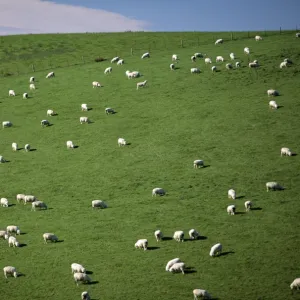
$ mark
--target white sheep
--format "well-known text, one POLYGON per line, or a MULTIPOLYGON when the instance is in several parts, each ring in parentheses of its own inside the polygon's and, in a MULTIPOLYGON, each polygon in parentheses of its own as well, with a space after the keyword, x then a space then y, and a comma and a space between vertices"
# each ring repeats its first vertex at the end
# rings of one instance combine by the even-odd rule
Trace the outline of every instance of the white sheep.
POLYGON ((155 239, 156 237, 157 242, 161 241, 163 238, 163 232, 162 234, 161 230, 156 230, 154 233, 155 239))
POLYGON ((222 251, 222 245, 219 243, 218 243, 213 246, 212 246, 209 254, 212 258, 213 257, 217 255, 220 255, 222 251))
POLYGON ((88 111, 88 108, 87 104, 81 104, 81 110, 84 111, 88 111))
POLYGON ((154 188, 152 191, 152 197, 154 196, 156 197, 157 195, 162 196, 163 196, 167 193, 164 191, 164 189, 157 187, 158 188, 154 188))
POLYGON ((111 63, 114 63, 119 61, 119 57, 117 56, 111 59, 111 63))
POLYGON ((258 62, 252 61, 254 62, 251 62, 248 64, 249 68, 255 68, 259 67, 259 66, 258 62))
POLYGON ((55 110, 49 109, 48 109, 46 113, 48 117, 49 116, 53 116, 57 114, 53 111, 55 110))
POLYGON ((0 163, 3 163, 7 162, 5 158, 2 156, 0 156, 0 163))
POLYGON ((58 238, 55 234, 51 233, 44 233, 43 236, 44 243, 47 244, 48 241, 55 242, 59 241, 58 240, 58 238))
POLYGON ((15 267, 11 266, 7 266, 3 268, 3 270, 5 278, 7 278, 7 275, 10 275, 16 278, 18 277, 18 274, 15 267))
POLYGON ((12 149, 13 151, 17 151, 18 149, 18 144, 14 142, 13 144, 12 142, 12 149))
POLYGON ((34 195, 25 195, 24 200, 24 204, 25 206, 27 202, 34 202, 38 200, 34 195))
POLYGON ((245 47, 244 49, 244 53, 248 55, 250 54, 250 50, 249 47, 245 47))
POLYGON ((15 96, 15 91, 13 90, 9 90, 9 96, 15 96))
POLYGON ((180 262, 182 261, 178 258, 175 258, 171 260, 167 263, 165 270, 168 271, 169 271, 172 266, 176 263, 180 262))
POLYGON ((240 62, 236 62, 235 64, 236 68, 238 68, 242 65, 241 64, 240 62))
POLYGON ((44 120, 41 121, 41 125, 42 127, 46 126, 50 126, 50 122, 49 121, 44 119, 44 120))
POLYGON ((270 190, 284 190, 284 187, 283 187, 276 182, 267 182, 266 185, 267 192, 270 190))
POLYGON ((195 160, 193 164, 194 168, 197 168, 204 167, 204 161, 202 160, 195 160))
POLYGON ((54 72, 49 72, 46 76, 47 79, 52 77, 56 77, 55 76, 54 72))
POLYGON ((177 61, 178 60, 178 56, 175 54, 173 54, 172 57, 172 61, 177 61))
POLYGON ((215 41, 215 45, 220 44, 224 43, 223 42, 223 39, 218 39, 215 41))
POLYGON ((28 93, 24 92, 26 93, 23 93, 23 99, 28 99, 28 93))
POLYGON ((30 77, 30 78, 29 82, 32 83, 35 81, 35 77, 30 77))
POLYGON ((17 202, 24 201, 25 199, 25 194, 17 194, 16 197, 17 202))
POLYGON ((14 233, 18 235, 22 234, 21 233, 21 232, 18 226, 12 225, 8 225, 10 226, 7 226, 6 230, 8 234, 14 233))
POLYGON ((13 124, 9 121, 3 121, 2 124, 2 128, 11 127, 13 124))
POLYGON ((299 38, 300 37, 300 33, 296 33, 296 38, 299 38))
POLYGON ((89 121, 88 117, 80 117, 80 122, 81 124, 85 123, 89 123, 89 121))
POLYGON ((170 64, 170 68, 171 70, 175 70, 175 66, 172 62, 172 64, 170 64))
POLYGON ((19 247, 20 245, 16 238, 13 236, 9 236, 8 241, 9 248, 10 247, 19 247))
POLYGON ((81 282, 86 283, 90 283, 92 281, 90 277, 87 274, 83 273, 74 273, 73 277, 74 277, 75 282, 77 285, 78 287, 78 283, 81 282))
POLYGON ((184 242, 184 232, 182 231, 175 231, 173 237, 174 240, 178 242, 184 242))
POLYGON ((262 37, 257 35, 256 37, 255 35, 255 41, 259 41, 262 40, 262 37))
POLYGON ((291 283, 290 287, 292 290, 295 289, 299 290, 300 288, 300 278, 298 278, 294 279, 295 280, 291 283))
POLYGON ((230 189, 229 191, 228 189, 228 198, 231 199, 235 200, 236 198, 236 193, 234 189, 230 189))
POLYGON ((124 146, 127 144, 126 140, 123 138, 118 138, 118 142, 117 140, 119 147, 124 146))
POLYGON ((278 105, 275 100, 271 100, 269 103, 269 108, 273 109, 277 109, 278 107, 278 105))
POLYGON ((169 272, 173 273, 182 272, 184 275, 185 265, 183 262, 179 262, 174 264, 170 267, 169 272))
POLYGON ((269 89, 268 91, 267 89, 267 95, 270 96, 279 96, 279 92, 278 91, 273 89, 269 89))
POLYGON ((142 82, 138 82, 137 85, 137 90, 141 87, 145 87, 147 83, 147 80, 146 80, 142 82))
POLYGON ((8 235, 6 231, 2 230, 0 230, 0 238, 2 238, 6 240, 7 238, 8 240, 8 235))
POLYGON ((292 153, 290 149, 286 147, 283 147, 283 149, 282 147, 280 152, 282 157, 284 155, 288 156, 292 156, 292 153))
POLYGON ((104 72, 104 74, 107 74, 112 72, 112 67, 107 67, 104 72))
POLYGON ((226 69, 230 70, 231 69, 233 68, 232 64, 228 63, 226 65, 226 69))
POLYGON ((68 150, 70 148, 74 148, 74 145, 72 141, 67 141, 66 143, 68 150))
POLYGON ((87 291, 83 291, 85 292, 82 292, 81 296, 81 300, 91 300, 91 299, 87 291))
POLYGON ((76 263, 72 263, 71 265, 71 269, 72 273, 86 273, 86 269, 80 264, 76 263))
POLYGON ((92 82, 92 86, 93 88, 97 87, 101 87, 101 84, 99 82, 95 81, 92 82))
POLYGON ((151 53, 148 52, 144 53, 141 57, 141 59, 148 58, 150 58, 150 54, 151 53))
POLYGON ((204 300, 211 299, 211 297, 209 293, 205 290, 201 289, 195 289, 193 290, 194 300, 200 299, 200 298, 204 300))
POLYGON ((252 205, 253 205, 251 201, 248 200, 247 202, 246 200, 244 204, 246 211, 250 211, 252 207, 252 205))
POLYGON ((93 200, 92 203, 92 207, 95 208, 99 208, 103 209, 108 207, 106 203, 104 201, 100 200, 93 200))
POLYGON ((234 53, 230 53, 230 55, 229 55, 231 59, 231 60, 235 60, 235 54, 234 53))
POLYGON ((148 242, 147 239, 139 239, 135 244, 135 248, 138 249, 144 249, 146 251, 148 246, 148 242))
POLYGON ((235 211, 236 209, 235 205, 230 205, 227 207, 227 211, 228 215, 235 215, 235 211))
POLYGON ((123 65, 124 63, 124 59, 119 59, 117 63, 117 65, 123 65))
POLYGON ((211 68, 212 72, 216 72, 217 70, 216 66, 212 66, 211 68))
POLYGON ((281 62, 279 67, 282 69, 283 68, 288 66, 288 64, 285 60, 284 62, 281 62))
POLYGON ((140 76, 140 73, 138 71, 134 71, 130 72, 128 69, 125 73, 128 78, 129 79, 136 78, 140 76))
POLYGON ((216 58, 216 62, 223 62, 224 60, 225 59, 221 56, 217 56, 216 58))
POLYGON ((189 236, 191 240, 195 240, 193 239, 197 240, 200 235, 195 229, 191 229, 189 232, 189 236))
POLYGON ((30 145, 31 144, 25 144, 24 148, 26 152, 29 152, 31 148, 30 145))
POLYGON ((47 206, 44 202, 40 201, 35 201, 33 202, 32 203, 32 209, 30 210, 35 211, 36 211, 36 208, 39 208, 40 211, 42 209, 47 210, 47 206))
POLYGON ((205 64, 211 64, 212 62, 211 58, 205 58, 204 62, 205 60, 205 64))
POLYGON ((8 199, 6 198, 1 198, 0 201, 0 205, 3 207, 8 207, 9 206, 8 201, 8 199))
POLYGON ((36 88, 35 89, 35 84, 31 83, 29 86, 30 91, 31 90, 35 90, 36 88))
POLYGON ((196 68, 191 68, 191 70, 190 70, 192 74, 194 73, 197 74, 195 73, 200 73, 200 69, 196 68))
POLYGON ((105 107, 105 112, 107 115, 110 114, 114 114, 115 112, 113 108, 108 108, 110 107, 106 108, 105 107))

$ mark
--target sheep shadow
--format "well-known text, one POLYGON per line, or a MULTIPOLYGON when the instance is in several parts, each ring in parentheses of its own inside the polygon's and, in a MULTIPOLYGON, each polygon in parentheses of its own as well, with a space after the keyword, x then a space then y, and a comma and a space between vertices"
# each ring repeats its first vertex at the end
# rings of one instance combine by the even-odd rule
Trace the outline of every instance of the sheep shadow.
POLYGON ((291 157, 292 156, 297 156, 297 153, 292 153, 291 157))
POLYGON ((26 277, 26 275, 22 273, 18 273, 17 276, 18 277, 26 277))
POLYGON ((10 161, 9 160, 5 160, 5 163, 9 163, 10 161))
POLYGON ((283 105, 279 105, 278 104, 277 109, 280 109, 284 107, 283 105))
POLYGON ((17 205, 16 204, 9 204, 8 207, 12 207, 17 205))
POLYGON ((29 150, 31 152, 32 151, 36 151, 38 150, 34 148, 29 150))
POLYGON ((56 243, 60 243, 64 242, 64 240, 57 240, 56 243))
POLYGON ((246 197, 244 196, 239 196, 234 199, 242 199, 246 197))
POLYGON ((148 250, 152 251, 150 250, 156 250, 161 248, 159 247, 153 246, 151 247, 147 247, 147 251, 148 250))
POLYGON ((210 165, 204 165, 200 168, 205 168, 210 167, 210 165))
POLYGON ((20 243, 19 246, 20 248, 25 247, 28 245, 24 243, 20 243))
POLYGON ((93 274, 93 272, 91 271, 86 271, 85 273, 89 275, 93 274))
POLYGON ((100 282, 98 281, 92 281, 87 284, 91 285, 98 284, 100 282))
POLYGON ((171 237, 163 237, 162 240, 165 241, 173 240, 173 238, 171 237))
POLYGON ((22 148, 18 148, 17 151, 23 150, 25 148, 20 147, 22 148))
POLYGON ((46 126, 42 126, 42 128, 46 127, 50 127, 54 125, 55 124, 49 124, 46 126))
POLYGON ((89 111, 93 110, 93 108, 88 108, 88 112, 89 111))
POLYGON ((226 252, 222 252, 221 255, 220 253, 218 257, 223 256, 230 255, 228 254, 233 254, 236 252, 232 251, 228 251, 226 252))
POLYGON ((252 208, 250 209, 255 211, 256 210, 262 210, 262 208, 260 207, 254 207, 256 208, 252 208))
POLYGON ((193 268, 195 267, 185 267, 184 271, 185 273, 186 274, 190 274, 198 272, 193 268))
POLYGON ((20 235, 26 235, 28 233, 24 232, 21 232, 20 235))
POLYGON ((106 115, 113 115, 118 113, 115 111, 113 112, 111 112, 106 115))
POLYGON ((198 240, 206 240, 208 238, 205 236, 200 236, 199 235, 198 240))
POLYGON ((126 143, 126 146, 130 146, 132 144, 130 143, 126 143))
POLYGON ((235 212, 235 215, 242 215, 246 213, 247 212, 235 212))
POLYGON ((77 145, 72 148, 75 149, 79 148, 79 146, 77 145))

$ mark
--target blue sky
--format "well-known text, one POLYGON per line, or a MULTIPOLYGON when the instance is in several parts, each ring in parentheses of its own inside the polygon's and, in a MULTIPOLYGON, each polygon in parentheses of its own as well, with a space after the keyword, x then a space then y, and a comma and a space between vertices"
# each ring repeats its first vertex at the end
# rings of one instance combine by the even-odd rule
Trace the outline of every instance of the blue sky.
POLYGON ((300 0, 226 0, 117 0, 0 0, 0 35, 26 33, 77 32, 103 32, 131 30, 136 31, 144 30, 149 31, 248 31, 279 30, 280 26, 283 30, 300 28, 300 0))

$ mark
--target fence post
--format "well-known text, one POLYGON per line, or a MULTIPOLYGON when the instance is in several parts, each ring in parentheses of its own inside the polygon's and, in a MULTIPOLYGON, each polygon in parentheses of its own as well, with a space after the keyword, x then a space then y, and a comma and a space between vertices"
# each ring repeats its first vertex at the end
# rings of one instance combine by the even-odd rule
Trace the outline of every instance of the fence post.
POLYGON ((281 26, 280 28, 280 35, 281 33, 281 26))
POLYGON ((231 40, 233 40, 233 33, 231 31, 231 40))
POLYGON ((133 48, 131 48, 131 57, 133 54, 133 48))
POLYGON ((183 49, 183 40, 181 38, 181 46, 183 49))
POLYGON ((35 72, 35 68, 34 64, 32 64, 32 68, 33 72, 35 72))
POLYGON ((250 37, 249 32, 248 30, 248 39, 250 37))
POLYGON ((85 64, 84 57, 83 55, 82 58, 83 64, 85 64))

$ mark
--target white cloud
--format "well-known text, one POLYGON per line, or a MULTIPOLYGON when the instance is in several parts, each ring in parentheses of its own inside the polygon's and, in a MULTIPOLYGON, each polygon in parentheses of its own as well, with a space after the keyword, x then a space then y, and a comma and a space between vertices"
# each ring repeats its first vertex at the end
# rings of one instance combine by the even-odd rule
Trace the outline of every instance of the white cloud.
POLYGON ((126 30, 139 31, 146 30, 149 25, 147 22, 126 17, 120 14, 98 9, 92 9, 79 6, 75 6, 55 3, 47 1, 35 0, 1 0, 0 7, 0 35, 27 33, 57 33, 92 32, 122 32, 126 30))

